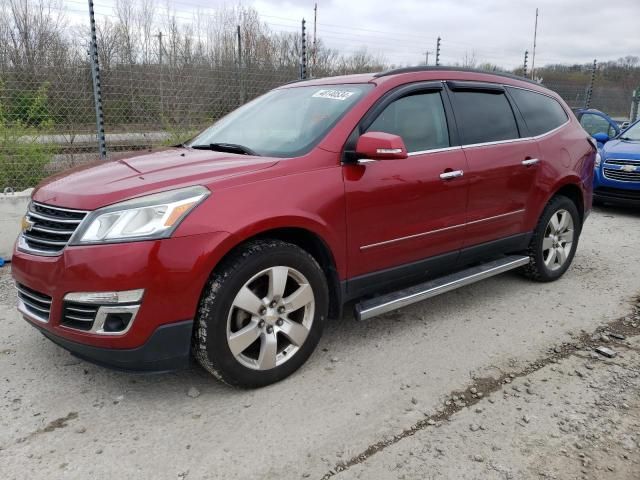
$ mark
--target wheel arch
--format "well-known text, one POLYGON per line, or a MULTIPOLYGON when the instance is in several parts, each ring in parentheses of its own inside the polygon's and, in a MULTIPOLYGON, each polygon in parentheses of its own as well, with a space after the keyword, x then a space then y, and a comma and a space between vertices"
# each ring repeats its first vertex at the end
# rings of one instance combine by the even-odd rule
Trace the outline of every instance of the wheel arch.
POLYGON ((580 221, 581 227, 584 222, 585 218, 585 204, 584 199, 583 192, 578 183, 571 182, 567 182, 556 189, 554 193, 549 199, 549 200, 555 196, 562 195, 572 200, 578 210, 580 217, 580 221))
POLYGON ((339 318, 342 313, 342 290, 334 255, 328 245, 321 236, 310 230, 299 227, 281 227, 264 231, 246 240, 243 243, 250 240, 272 238, 293 244, 306 251, 317 261, 325 274, 327 281, 330 296, 329 315, 332 318, 339 318))
POLYGON ((241 246, 251 241, 263 239, 276 239, 293 244, 306 251, 318 262, 326 277, 329 291, 329 318, 338 318, 342 315, 343 297, 338 264, 335 253, 330 246, 328 241, 317 231, 306 226, 258 226, 254 225, 246 228, 241 232, 232 235, 224 248, 224 252, 211 270, 214 271, 241 246))
POLYGON ((545 193, 540 203, 536 208, 535 214, 530 218, 533 223, 532 227, 536 224, 549 202, 557 195, 562 195, 572 200, 578 210, 581 226, 584 222, 585 218, 585 200, 581 181, 579 177, 575 176, 570 176, 562 179, 557 182, 551 188, 545 189, 545 193))

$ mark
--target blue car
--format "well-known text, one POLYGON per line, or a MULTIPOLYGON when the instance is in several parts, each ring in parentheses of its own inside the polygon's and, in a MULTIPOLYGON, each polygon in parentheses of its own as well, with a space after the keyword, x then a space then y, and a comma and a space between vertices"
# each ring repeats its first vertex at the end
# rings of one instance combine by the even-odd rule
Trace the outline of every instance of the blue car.
POLYGON ((634 123, 611 139, 609 134, 603 131, 592 134, 593 138, 602 145, 596 158, 594 181, 594 201, 602 203, 610 203, 640 206, 640 120, 634 123))
MULTIPOLYGON (((601 111, 594 109, 586 109, 581 108, 573 110, 582 127, 592 136, 598 133, 605 133, 610 138, 614 138, 621 132, 621 128, 616 121, 601 111)), ((604 145, 598 141, 598 148, 600 148, 604 145)))

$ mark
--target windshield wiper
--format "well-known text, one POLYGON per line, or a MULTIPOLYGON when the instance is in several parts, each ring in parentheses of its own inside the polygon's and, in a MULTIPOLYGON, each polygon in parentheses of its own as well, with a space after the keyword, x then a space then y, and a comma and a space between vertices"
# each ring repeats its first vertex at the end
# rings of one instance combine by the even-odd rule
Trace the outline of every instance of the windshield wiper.
POLYGON ((247 155, 260 156, 255 151, 245 146, 237 144, 229 143, 213 143, 206 145, 191 145, 190 147, 194 149, 207 150, 217 151, 222 152, 235 153, 247 155))
POLYGON ((622 136, 618 138, 621 140, 626 141, 633 141, 635 140, 629 137, 622 136))

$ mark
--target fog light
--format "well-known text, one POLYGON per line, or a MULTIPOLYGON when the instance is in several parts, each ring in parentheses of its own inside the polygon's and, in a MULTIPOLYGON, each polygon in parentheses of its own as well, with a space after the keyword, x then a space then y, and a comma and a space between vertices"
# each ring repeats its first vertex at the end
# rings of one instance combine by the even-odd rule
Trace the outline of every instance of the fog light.
POLYGON ((104 332, 122 332, 127 328, 130 321, 132 317, 132 313, 111 313, 107 315, 102 328, 104 332))

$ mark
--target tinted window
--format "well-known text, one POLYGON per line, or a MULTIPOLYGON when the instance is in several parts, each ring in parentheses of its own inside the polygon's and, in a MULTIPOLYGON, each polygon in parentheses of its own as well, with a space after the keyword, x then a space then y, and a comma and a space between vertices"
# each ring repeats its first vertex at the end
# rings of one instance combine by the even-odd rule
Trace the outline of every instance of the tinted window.
POLYGON ((439 92, 432 92, 412 95, 401 98, 388 105, 367 130, 384 132, 399 135, 403 139, 408 152, 414 152, 447 147, 450 145, 446 119, 441 97, 439 92))
POLYGON ((513 139, 519 137, 516 121, 510 105, 504 93, 494 93, 471 91, 456 91, 454 95, 455 115, 463 137, 463 144, 472 144, 505 140, 513 139))
POLYGON ((512 96, 527 125, 530 135, 535 136, 540 135, 554 129, 563 124, 568 120, 567 114, 558 102, 551 97, 530 91, 518 89, 509 89, 512 96))
POLYGON ((615 136, 615 131, 613 127, 606 119, 599 115, 588 113, 584 113, 581 117, 580 122, 583 128, 591 135, 598 133, 607 133, 611 137, 615 136))

